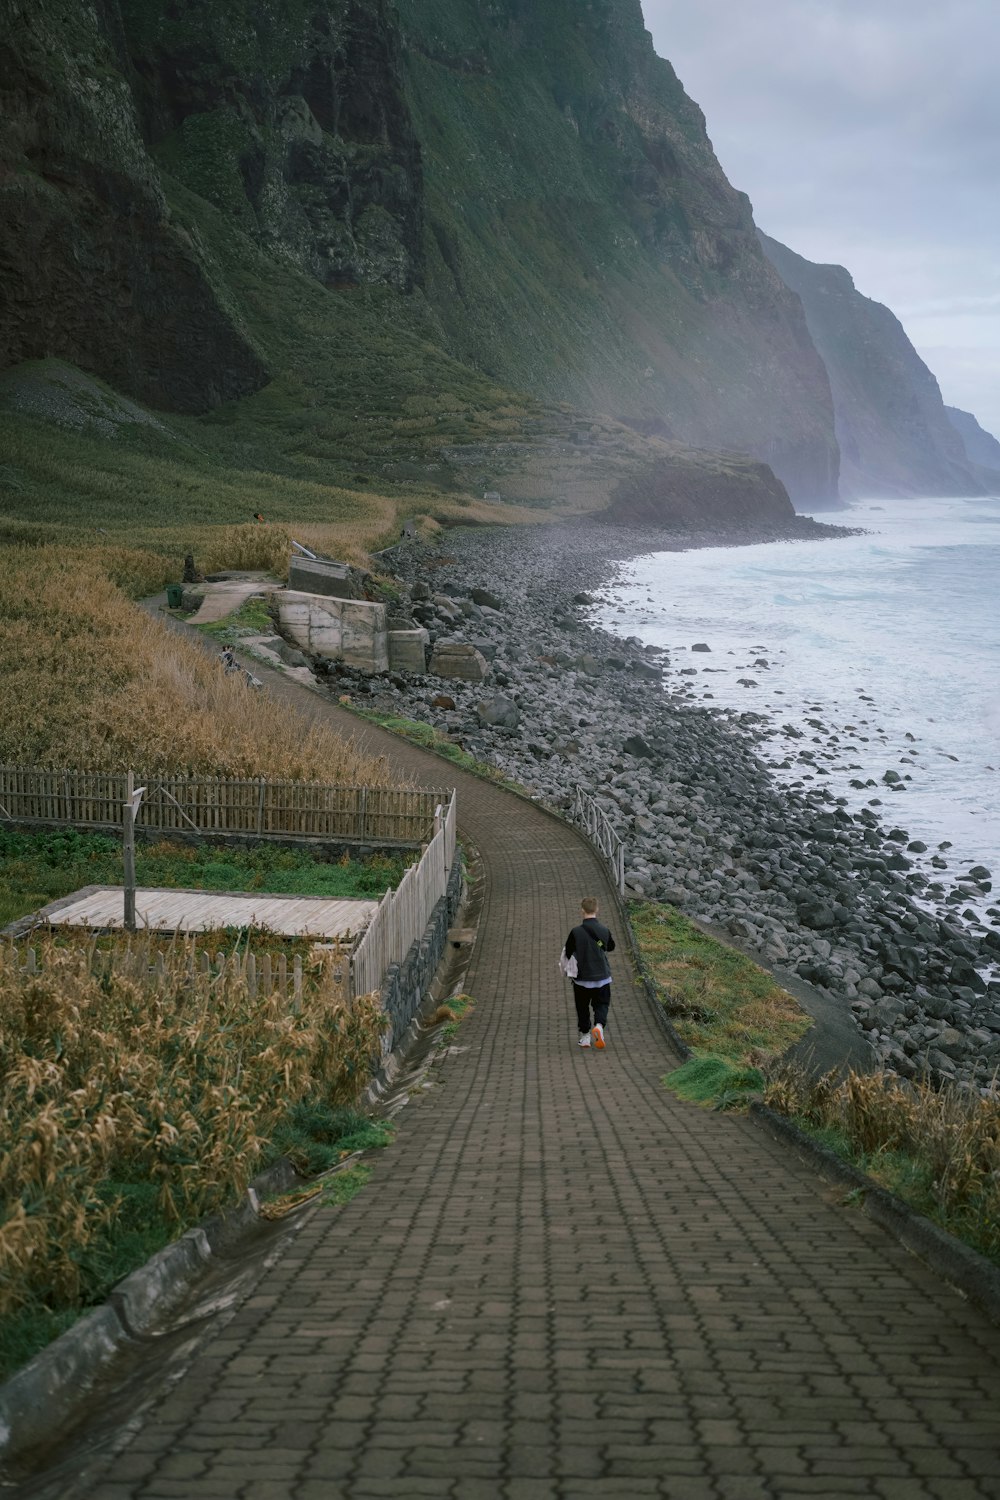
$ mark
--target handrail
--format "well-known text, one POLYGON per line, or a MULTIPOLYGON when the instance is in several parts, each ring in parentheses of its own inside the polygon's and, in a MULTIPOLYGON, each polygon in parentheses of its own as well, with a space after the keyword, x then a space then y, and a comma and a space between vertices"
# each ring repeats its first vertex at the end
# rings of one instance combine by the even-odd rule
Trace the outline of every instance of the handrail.
POLYGON ((620 895, 624 896, 625 880, 625 845, 603 810, 590 794, 577 785, 574 789, 574 797, 571 817, 573 822, 579 826, 604 859, 614 878, 620 895))

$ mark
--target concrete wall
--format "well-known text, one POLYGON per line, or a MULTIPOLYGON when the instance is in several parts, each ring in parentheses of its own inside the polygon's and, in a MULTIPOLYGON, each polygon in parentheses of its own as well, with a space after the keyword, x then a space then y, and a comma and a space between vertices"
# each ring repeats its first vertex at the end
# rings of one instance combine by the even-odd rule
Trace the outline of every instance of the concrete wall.
POLYGON ((293 556, 289 563, 289 588, 296 590, 335 598, 348 599, 355 597, 350 567, 344 563, 293 556))
POLYGON ((275 595, 282 632, 303 650, 371 672, 386 672, 389 666, 386 605, 367 601, 327 598, 315 594, 288 590, 275 595))

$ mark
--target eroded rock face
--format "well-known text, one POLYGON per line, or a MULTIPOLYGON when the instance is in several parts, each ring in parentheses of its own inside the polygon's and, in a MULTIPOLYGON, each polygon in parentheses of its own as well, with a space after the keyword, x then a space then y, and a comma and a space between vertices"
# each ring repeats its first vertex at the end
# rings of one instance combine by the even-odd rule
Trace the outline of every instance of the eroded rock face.
POLYGON ((420 152, 402 90, 396 20, 383 0, 327 0, 314 6, 278 0, 265 11, 249 7, 246 0, 174 0, 170 6, 150 6, 146 0, 121 0, 125 37, 146 137, 156 160, 187 187, 205 197, 266 248, 329 287, 385 284, 407 292, 419 277, 422 249, 420 152))
POLYGON ((729 184, 715 156, 701 110, 685 93, 670 63, 656 56, 637 0, 576 1, 450 0, 445 12, 415 0, 399 0, 410 105, 423 148, 428 220, 427 290, 454 350, 516 387, 615 416, 645 433, 700 448, 738 450, 770 465, 792 495, 810 506, 837 504, 838 456, 829 383, 798 302, 760 250, 748 199, 729 184), (502 170, 497 174, 498 99, 504 99, 502 170))
POLYGON ((105 377, 119 389, 163 410, 201 411, 259 388, 267 377, 262 359, 216 295, 200 246, 171 220, 156 172, 146 153, 129 85, 115 47, 117 29, 103 24, 96 10, 64 0, 49 0, 20 8, 5 36, 0 153, 0 282, 4 290, 4 315, 0 325, 0 366, 56 355, 105 377))

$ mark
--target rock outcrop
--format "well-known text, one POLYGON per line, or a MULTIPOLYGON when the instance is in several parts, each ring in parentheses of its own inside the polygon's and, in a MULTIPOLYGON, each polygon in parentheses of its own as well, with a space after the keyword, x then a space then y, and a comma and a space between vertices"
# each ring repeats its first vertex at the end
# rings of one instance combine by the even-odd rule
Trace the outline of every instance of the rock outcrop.
POLYGON ((762 233, 762 247, 788 286, 800 296, 812 338, 826 366, 832 388, 841 461, 841 494, 846 498, 866 496, 890 497, 982 494, 983 486, 968 461, 962 441, 948 418, 937 381, 912 346, 900 322, 888 308, 859 294, 849 273, 842 266, 814 264, 762 233))
POLYGON ((700 526, 781 523, 790 520, 796 514, 784 487, 766 464, 727 455, 725 462, 713 460, 711 454, 673 454, 668 462, 652 465, 619 483, 606 514, 607 519, 635 525, 655 525, 681 529, 700 526))
POLYGON ((399 37, 394 15, 386 0, 329 0, 311 6, 285 0, 264 7, 241 0, 173 0, 169 6, 151 6, 147 0, 120 0, 125 46, 146 141, 160 167, 209 202, 266 250, 333 288, 383 284, 408 292, 420 274, 422 186, 419 149, 402 90, 399 37))

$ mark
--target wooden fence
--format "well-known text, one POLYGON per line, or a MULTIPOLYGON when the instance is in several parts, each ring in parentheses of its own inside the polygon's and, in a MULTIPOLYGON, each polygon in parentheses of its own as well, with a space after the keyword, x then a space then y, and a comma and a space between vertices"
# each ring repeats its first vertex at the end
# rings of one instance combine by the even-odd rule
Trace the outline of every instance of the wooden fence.
MULTIPOLYGON (((425 789, 347 787, 319 783, 254 779, 135 776, 135 785, 146 787, 135 825, 160 831, 250 834, 261 838, 293 836, 376 843, 425 844, 433 835, 435 810, 449 794, 425 789)), ((126 794, 126 774, 117 774, 0 766, 0 820, 83 827, 121 828, 126 794)))
POLYGON ((582 829, 606 862, 616 882, 620 894, 624 895, 625 871, 625 845, 602 809, 590 795, 577 785, 574 791, 574 801, 571 820, 582 829))
MULTIPOLYGON (((234 977, 245 981, 251 998, 277 993, 289 999, 295 1008, 301 1003, 303 988, 303 961, 301 953, 290 957, 284 953, 257 955, 253 952, 209 953, 188 942, 183 949, 183 966, 193 986, 197 975, 203 976, 210 985, 234 977)), ((112 950, 101 950, 92 945, 86 951, 90 972, 99 979, 114 975, 131 979, 154 989, 177 979, 179 965, 162 951, 153 949, 147 939, 141 937, 136 945, 119 946, 112 950)), ((323 945, 329 955, 328 977, 341 991, 345 1002, 351 998, 349 979, 350 945, 323 945)), ((9 951, 13 964, 23 975, 40 973, 41 962, 36 948, 13 945, 9 951)))
POLYGON ((407 869, 396 890, 387 890, 358 944, 352 957, 353 993, 363 994, 380 988, 388 968, 404 959, 412 943, 422 937, 437 903, 446 893, 456 850, 456 798, 452 793, 448 801, 439 805, 435 816, 436 830, 418 862, 407 869))

